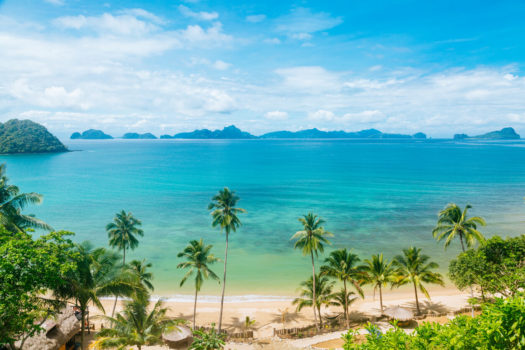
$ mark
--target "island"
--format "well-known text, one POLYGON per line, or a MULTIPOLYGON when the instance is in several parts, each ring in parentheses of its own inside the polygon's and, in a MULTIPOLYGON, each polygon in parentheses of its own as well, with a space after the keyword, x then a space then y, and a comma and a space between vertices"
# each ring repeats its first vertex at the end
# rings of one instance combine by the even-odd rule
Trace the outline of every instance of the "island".
POLYGON ((185 132, 176 134, 171 137, 168 135, 162 135, 161 138, 166 139, 166 138, 185 139, 253 139, 257 138, 257 137, 247 132, 242 131, 233 125, 222 128, 222 130, 216 130, 212 131, 208 129, 195 130, 192 132, 185 132))
POLYGON ((77 132, 74 132, 70 137, 70 139, 84 139, 93 140, 108 139, 112 139, 114 138, 110 135, 106 134, 102 131, 100 130, 90 129, 81 133, 77 132))
POLYGON ((0 123, 0 154, 7 154, 34 153, 49 153, 68 152, 67 147, 61 142, 43 126, 30 120, 23 120, 13 119, 4 123, 0 123))
POLYGON ((498 131, 494 131, 486 133, 481 135, 473 136, 469 136, 466 134, 454 134, 454 140, 516 140, 520 139, 520 135, 516 133, 516 131, 511 127, 507 127, 498 131))
POLYGON ((262 138, 287 138, 291 139, 296 138, 306 139, 319 138, 331 139, 338 138, 385 138, 426 139, 426 134, 419 132, 413 135, 396 134, 384 133, 375 129, 368 129, 355 132, 335 131, 322 131, 316 128, 293 132, 289 131, 279 131, 267 133, 260 136, 262 138))
POLYGON ((141 134, 137 133, 126 133, 121 137, 124 139, 157 139, 157 137, 151 133, 145 133, 141 134))

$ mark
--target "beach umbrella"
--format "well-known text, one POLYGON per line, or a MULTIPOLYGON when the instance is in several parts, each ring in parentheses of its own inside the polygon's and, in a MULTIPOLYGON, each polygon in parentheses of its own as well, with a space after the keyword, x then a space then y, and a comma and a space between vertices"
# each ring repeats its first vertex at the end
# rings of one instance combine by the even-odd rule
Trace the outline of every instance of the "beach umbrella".
POLYGON ((412 311, 406 309, 399 306, 394 306, 396 307, 389 307, 384 310, 383 314, 393 319, 395 319, 401 321, 406 321, 411 320, 415 317, 412 311))

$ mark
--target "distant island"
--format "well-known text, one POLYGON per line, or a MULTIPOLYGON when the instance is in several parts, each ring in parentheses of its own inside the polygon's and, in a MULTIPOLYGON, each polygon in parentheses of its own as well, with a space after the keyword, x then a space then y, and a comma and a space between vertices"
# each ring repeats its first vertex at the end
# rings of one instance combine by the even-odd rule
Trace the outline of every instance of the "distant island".
POLYGON ((157 137, 151 133, 145 133, 141 134, 137 133, 127 133, 122 136, 123 139, 157 139, 157 137))
POLYGON ((520 139, 520 135, 516 133, 512 127, 507 127, 498 131, 494 131, 486 133, 481 135, 473 136, 469 136, 466 134, 454 134, 454 140, 511 140, 515 140, 520 139))
POLYGON ((110 135, 106 134, 102 131, 100 130, 90 129, 80 133, 78 132, 74 132, 70 137, 70 139, 87 139, 91 140, 106 139, 112 139, 114 138, 110 135))
POLYGON ((212 131, 208 129, 204 129, 196 130, 192 132, 185 132, 176 134, 172 136, 168 135, 162 135, 160 139, 254 139, 258 137, 246 132, 242 131, 233 125, 222 128, 222 130, 216 130, 212 131))
POLYGON ((7 154, 32 153, 49 153, 68 152, 67 147, 61 142, 43 126, 30 120, 23 120, 13 119, 4 123, 0 123, 0 154, 7 154))

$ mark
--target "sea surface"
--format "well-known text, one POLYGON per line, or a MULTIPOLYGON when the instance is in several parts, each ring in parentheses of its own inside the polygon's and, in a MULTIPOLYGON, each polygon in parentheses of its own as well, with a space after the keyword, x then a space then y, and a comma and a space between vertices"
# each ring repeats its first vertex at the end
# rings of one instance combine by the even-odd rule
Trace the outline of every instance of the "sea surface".
MULTIPOLYGON (((477 142, 382 140, 136 140, 69 141, 65 142, 74 153, 0 156, 0 162, 7 163, 8 177, 25 192, 37 192, 44 195, 44 204, 28 208, 27 213, 33 213, 57 229, 76 232, 75 241, 89 240, 100 246, 107 246, 105 227, 119 210, 130 211, 143 222, 144 235, 138 248, 129 254, 130 258, 145 259, 153 263, 155 294, 175 298, 191 298, 192 283, 180 289, 179 282, 184 273, 175 267, 180 262, 176 255, 193 239, 204 238, 205 242, 214 245, 213 253, 220 258, 224 257, 224 235, 211 226, 211 218, 207 207, 213 195, 226 185, 240 196, 239 206, 248 210, 241 217, 243 226, 231 236, 228 264, 227 300, 272 299, 296 294, 299 283, 311 274, 310 260, 293 247, 290 237, 301 228, 297 217, 312 211, 326 220, 325 228, 333 233, 332 244, 327 250, 344 247, 352 249, 363 259, 381 251, 389 258, 401 253, 401 249, 413 245, 420 247, 446 272, 449 260, 459 252, 458 241, 446 251, 433 239, 431 232, 436 222, 438 211, 450 202, 474 205, 471 214, 483 216, 489 224, 481 230, 488 236, 495 234, 513 236, 525 232, 525 142, 477 142)), ((207 281, 201 294, 211 297, 221 294, 217 282, 207 281)), ((222 262, 212 267, 222 277, 222 262)), ((319 256, 318 263, 327 255, 319 256)))

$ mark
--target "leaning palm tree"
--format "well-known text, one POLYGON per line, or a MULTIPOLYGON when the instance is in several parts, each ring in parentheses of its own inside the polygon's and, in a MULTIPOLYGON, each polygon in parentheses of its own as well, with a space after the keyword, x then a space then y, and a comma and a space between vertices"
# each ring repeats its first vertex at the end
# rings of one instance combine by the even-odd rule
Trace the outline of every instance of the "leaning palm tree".
POLYGON ((380 308, 382 313, 383 310, 382 288, 386 286, 390 283, 394 283, 395 271, 392 266, 392 262, 389 262, 383 258, 383 253, 376 255, 372 255, 372 259, 364 259, 365 264, 363 268, 365 275, 364 284, 372 284, 374 287, 374 295, 377 289, 379 290, 380 302, 380 308))
MULTIPOLYGON (((325 221, 311 212, 298 219, 303 226, 303 230, 296 232, 291 238, 291 240, 296 240, 294 248, 300 248, 304 256, 310 255, 312 267, 313 299, 316 300, 316 273, 314 259, 314 254, 316 258, 319 253, 324 251, 324 244, 331 244, 326 237, 334 236, 330 232, 326 231, 322 226, 325 221)), ((312 305, 314 314, 314 318, 317 329, 318 328, 317 323, 316 305, 312 305)), ((322 318, 320 314, 318 318, 322 318)))
MULTIPOLYGON (((348 296, 349 294, 347 284, 351 284, 363 299, 364 295, 361 287, 362 281, 363 283, 364 271, 363 266, 357 266, 360 260, 358 256, 345 248, 343 249, 339 249, 331 252, 325 260, 325 265, 320 267, 321 275, 325 275, 339 280, 343 282, 343 287, 344 295, 348 296)), ((347 327, 349 326, 349 321, 348 304, 343 304, 344 315, 347 327)), ((344 302, 348 300, 347 298, 340 299, 344 302)))
POLYGON ((246 212, 244 209, 235 207, 240 199, 235 193, 235 191, 230 191, 226 186, 224 189, 219 191, 216 195, 212 197, 212 201, 209 205, 207 210, 212 210, 211 214, 213 219, 212 224, 213 228, 219 226, 221 230, 225 232, 226 243, 225 250, 223 282, 221 300, 220 312, 219 317, 218 331, 220 334, 222 327, 222 318, 226 281, 228 248, 228 240, 230 232, 236 232, 236 230, 241 224, 241 222, 237 215, 246 212))
MULTIPOLYGON (((123 252, 123 261, 122 266, 125 266, 126 254, 126 250, 129 249, 133 250, 137 247, 139 242, 137 236, 143 236, 144 234, 143 230, 139 228, 142 225, 141 221, 134 217, 131 212, 127 213, 123 210, 121 212, 116 214, 113 222, 106 225, 106 230, 108 234, 109 244, 111 247, 123 252)), ((111 316, 113 317, 118 299, 118 295, 116 295, 111 316)))
POLYGON ((87 241, 76 246, 75 257, 74 263, 77 267, 64 276, 66 282, 63 286, 59 286, 54 292, 59 298, 68 299, 74 299, 78 304, 82 316, 81 339, 82 349, 83 349, 85 329, 85 319, 88 306, 91 303, 104 312, 100 298, 115 295, 132 296, 130 295, 144 293, 142 287, 135 274, 124 271, 118 265, 119 255, 101 248, 93 249, 92 245, 87 241))
POLYGON ((193 329, 196 329, 196 317, 197 295, 200 290, 205 279, 211 278, 220 281, 218 276, 211 270, 209 266, 220 260, 210 253, 212 245, 204 245, 202 238, 200 241, 194 240, 190 241, 190 244, 181 252, 176 256, 187 260, 177 265, 177 268, 186 269, 188 270, 180 283, 181 288, 187 280, 189 278, 193 275, 195 275, 195 295, 193 321, 193 329))
POLYGON ((349 327, 348 309, 350 305, 354 303, 358 298, 356 297, 354 292, 346 290, 345 288, 341 288, 340 290, 332 295, 331 305, 339 306, 345 310, 344 314, 345 318, 346 326, 349 327))
POLYGON ((438 284, 444 287, 444 283, 442 275, 431 270, 437 269, 440 266, 434 262, 429 262, 430 257, 424 254, 421 254, 421 248, 409 247, 411 248, 403 249, 403 255, 397 255, 394 259, 393 263, 396 268, 396 278, 395 285, 399 286, 411 283, 413 284, 415 296, 417 313, 420 314, 420 310, 418 296, 418 288, 429 300, 430 298, 429 294, 423 283, 438 284))
POLYGON ((162 342, 162 334, 176 327, 180 322, 167 317, 168 308, 162 308, 162 300, 158 300, 151 311, 148 311, 149 300, 147 295, 140 296, 136 295, 132 300, 125 303, 124 310, 115 317, 103 317, 111 323, 111 328, 103 328, 97 335, 97 340, 91 346, 92 349, 124 349, 130 346, 135 346, 140 350, 145 345, 154 345, 162 342))
POLYGON ((127 267, 129 270, 137 276, 145 291, 146 290, 153 291, 154 287, 152 283, 153 274, 147 270, 152 267, 152 264, 147 262, 144 258, 142 261, 136 260, 132 260, 127 267))
POLYGON ((42 195, 33 192, 31 193, 21 193, 17 186, 8 184, 9 179, 6 175, 6 168, 5 164, 0 164, 0 225, 4 226, 7 230, 14 232, 22 232, 29 228, 36 228, 51 231, 52 227, 31 215, 22 214, 23 209, 30 204, 40 204, 42 201, 42 195))
POLYGON ((437 241, 445 240, 444 245, 446 249, 455 238, 459 238, 463 252, 465 252, 465 243, 469 248, 477 242, 482 242, 485 240, 481 232, 477 230, 477 225, 485 226, 485 220, 481 217, 468 217, 468 210, 473 207, 470 205, 466 205, 463 211, 458 205, 451 203, 446 206, 439 214, 437 225, 432 232, 437 241))
POLYGON ((333 291, 334 282, 330 280, 327 276, 316 275, 309 278, 308 280, 301 282, 300 286, 302 287, 300 297, 293 300, 292 304, 297 306, 297 311, 301 311, 302 308, 307 307, 312 307, 318 311, 320 326, 322 328, 323 324, 321 314, 321 307, 330 305, 333 298, 332 289, 333 291), (314 278, 317 282, 314 288, 314 278))

